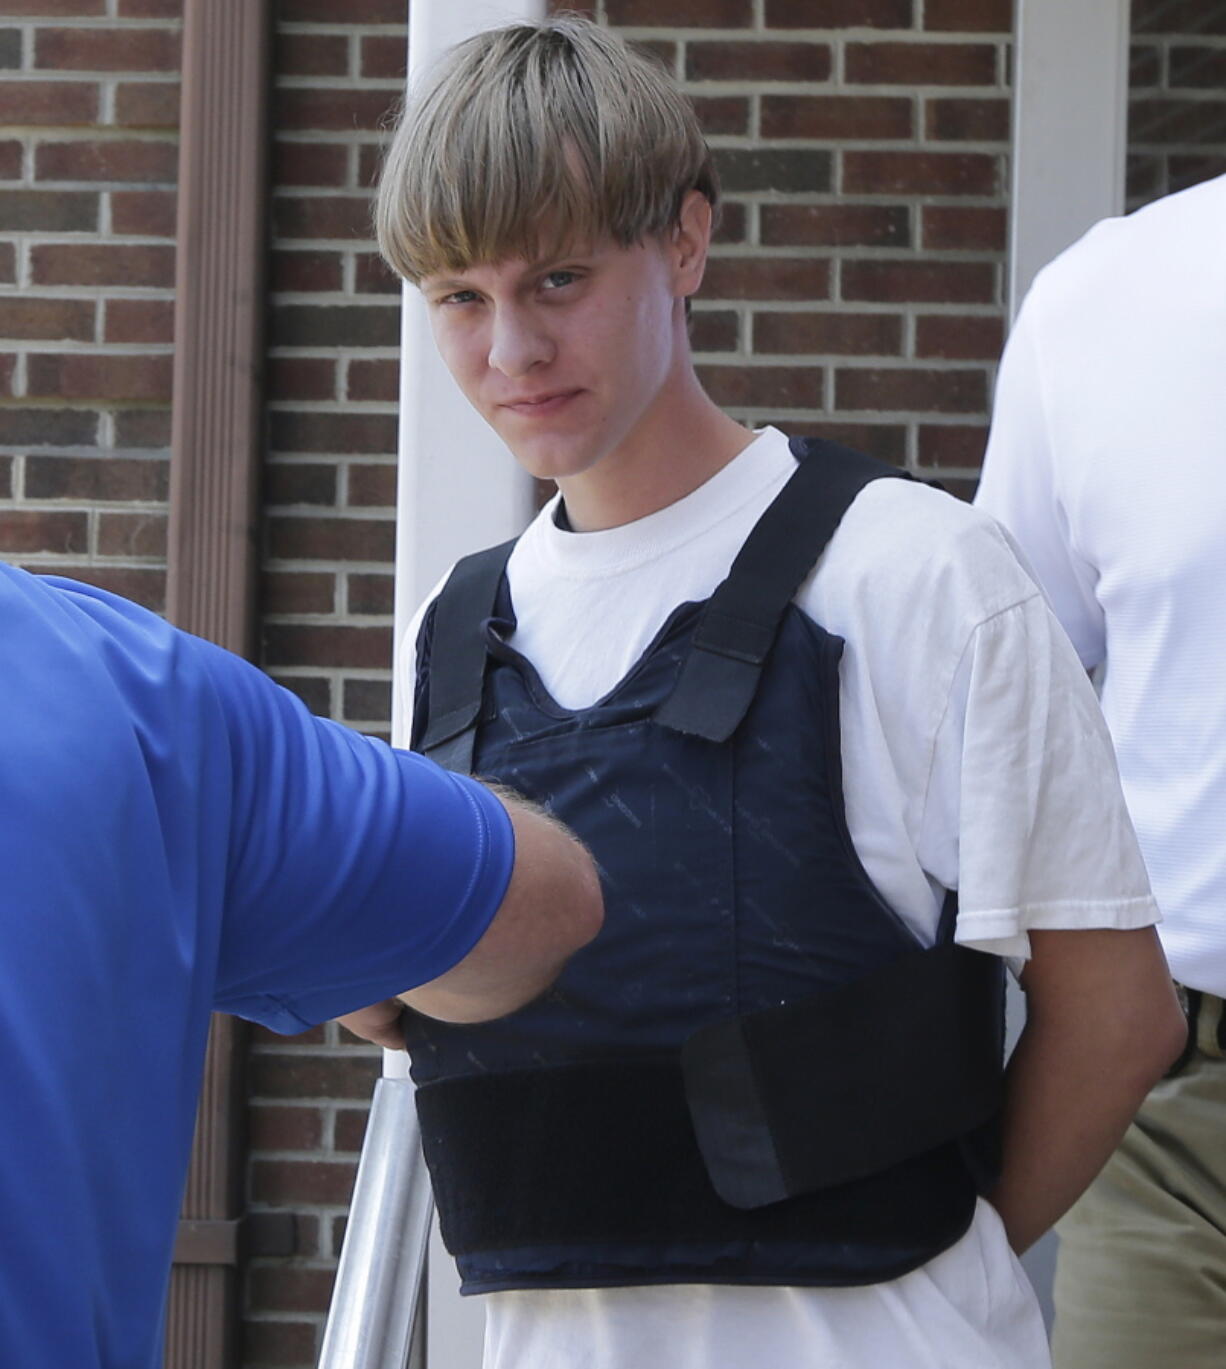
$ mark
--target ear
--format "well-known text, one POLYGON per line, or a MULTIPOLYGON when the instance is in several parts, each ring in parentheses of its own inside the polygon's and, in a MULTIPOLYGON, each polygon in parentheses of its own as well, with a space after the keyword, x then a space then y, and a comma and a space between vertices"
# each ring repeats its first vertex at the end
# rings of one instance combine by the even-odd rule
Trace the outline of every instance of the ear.
POLYGON ((688 298, 697 292, 702 283, 713 227, 713 215, 711 203, 700 191, 692 189, 686 193, 682 201, 670 243, 674 280, 674 293, 676 298, 688 298))

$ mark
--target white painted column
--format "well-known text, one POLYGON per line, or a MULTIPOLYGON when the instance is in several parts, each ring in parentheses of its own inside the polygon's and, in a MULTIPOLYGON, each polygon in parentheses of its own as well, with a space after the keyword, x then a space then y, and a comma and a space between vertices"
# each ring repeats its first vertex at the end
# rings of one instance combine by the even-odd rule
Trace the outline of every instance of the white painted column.
MULTIPOLYGON (((532 484, 490 428, 468 405, 435 351, 423 301, 415 287, 406 285, 403 292, 395 622, 397 647, 413 613, 451 564, 462 554, 506 539, 522 530, 531 515, 532 484)), ((545 0, 413 0, 410 8, 408 88, 431 67, 444 50, 482 30, 519 19, 541 18, 545 0)), ((399 740, 404 711, 394 699, 393 729, 399 740)))
MULTIPOLYGON (((455 560, 464 554, 518 534, 532 516, 532 483, 491 429, 470 407, 438 356, 431 337, 424 302, 415 287, 405 285, 402 298, 400 414, 394 640, 397 652, 412 615, 455 560)), ((485 1315, 479 1299, 460 1299, 455 1268, 434 1230, 427 1265, 426 1369, 480 1369, 485 1315)), ((409 91, 446 49, 480 31, 518 20, 536 20, 544 15, 544 0, 413 0, 409 5, 409 91)), ((405 746, 405 701, 398 687, 393 691, 393 739, 405 746)), ((405 1077, 407 1061, 402 1053, 384 1052, 384 1076, 405 1077)))
POLYGON ((1009 303, 1012 318, 1038 270, 1100 219, 1123 212, 1130 0, 1017 0, 1014 54, 1013 149, 1010 219, 1009 303))

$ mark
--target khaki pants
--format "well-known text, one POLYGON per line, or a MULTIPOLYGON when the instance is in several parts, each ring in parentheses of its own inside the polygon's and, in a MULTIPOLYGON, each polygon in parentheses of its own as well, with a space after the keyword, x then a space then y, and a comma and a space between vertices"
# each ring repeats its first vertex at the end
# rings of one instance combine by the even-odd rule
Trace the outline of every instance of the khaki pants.
POLYGON ((1196 1025, 1197 1047, 1181 1073, 1156 1085, 1107 1167, 1059 1226, 1061 1242, 1056 1274, 1053 1355, 1055 1369, 1221 1369, 1226 1363, 1226 1062, 1218 1031, 1223 1005, 1221 1000, 1205 994, 1196 1025))

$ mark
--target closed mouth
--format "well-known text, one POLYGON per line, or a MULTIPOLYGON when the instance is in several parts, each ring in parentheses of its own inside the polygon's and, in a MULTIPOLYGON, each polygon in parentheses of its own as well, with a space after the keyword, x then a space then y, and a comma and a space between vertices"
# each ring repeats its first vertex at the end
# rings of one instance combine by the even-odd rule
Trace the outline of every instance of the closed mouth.
POLYGON ((577 389, 516 397, 502 402, 500 406, 513 412, 527 416, 542 415, 555 411, 560 408, 568 401, 582 392, 577 389))

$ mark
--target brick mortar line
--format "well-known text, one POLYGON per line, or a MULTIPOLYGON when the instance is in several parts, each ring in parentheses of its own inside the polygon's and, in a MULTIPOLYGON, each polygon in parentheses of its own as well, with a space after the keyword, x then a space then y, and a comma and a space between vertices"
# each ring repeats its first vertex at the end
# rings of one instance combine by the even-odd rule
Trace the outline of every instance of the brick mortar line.
POLYGON ((881 409, 859 410, 838 408, 788 407, 777 405, 763 405, 759 404, 722 406, 726 413, 739 419, 756 419, 766 413, 773 422, 784 423, 791 421, 816 421, 827 422, 843 420, 877 426, 895 426, 936 423, 968 426, 973 422, 983 423, 987 417, 986 411, 948 410, 905 410, 881 409))
POLYGON ((960 152, 987 152, 994 156, 1009 152, 1009 143, 1003 140, 981 140, 941 138, 918 131, 909 138, 891 136, 886 138, 825 137, 754 137, 751 133, 714 135, 706 140, 714 151, 724 150, 801 151, 854 151, 909 152, 921 147, 955 155, 960 152))
MULTIPOLYGON (((264 616, 267 622, 276 622, 282 627, 336 627, 344 621, 354 627, 390 627, 394 620, 390 613, 355 613, 349 608, 344 613, 335 608, 332 612, 316 613, 267 612, 264 616)), ((355 665, 345 668, 346 679, 381 680, 390 667, 386 665, 355 665)), ((286 574, 274 563, 264 564, 264 571, 286 574)))
POLYGON ((700 354, 696 362, 699 372, 705 367, 734 367, 743 372, 767 369, 785 369, 800 373, 821 370, 881 370, 955 372, 985 370, 993 374, 998 359, 976 358, 967 360, 919 356, 911 352, 857 353, 851 356, 840 353, 755 353, 748 357, 738 352, 700 354))
MULTIPOLYGON (((923 301, 884 301, 824 300, 816 299, 811 301, 782 300, 765 302, 751 301, 707 301, 709 307, 700 312, 723 312, 735 304, 752 313, 769 312, 791 314, 818 313, 824 315, 842 316, 906 314, 915 311, 943 317, 996 317, 1002 313, 1004 306, 996 303, 970 302, 963 304, 943 302, 928 303, 923 301)), ((696 352, 694 356, 701 357, 707 353, 696 352)))
MULTIPOLYGON (((334 348, 328 348, 326 344, 308 343, 297 346, 292 343, 279 343, 273 348, 269 348, 267 354, 271 358, 285 357, 299 359, 333 360, 339 365, 365 360, 395 360, 399 355, 399 348, 389 344, 372 345, 368 349, 358 344, 343 344, 334 348), (314 358, 305 355, 311 352, 318 352, 314 358)), ((321 309, 327 310, 338 307, 343 308, 348 306, 319 305, 321 309)))
MULTIPOLYGON (((181 83, 181 75, 161 69, 154 71, 142 71, 138 70, 122 71, 109 70, 104 72, 59 68, 36 68, 31 70, 21 69, 6 69, 0 80, 3 84, 17 86, 28 84, 97 84, 101 86, 129 82, 172 85, 181 83)), ((0 133, 9 126, 0 124, 0 133)))
POLYGON ((123 31, 181 32, 183 25, 182 19, 172 17, 114 16, 30 16, 0 17, 0 27, 31 32, 42 30, 71 31, 80 29, 94 31, 118 30, 123 31))
MULTIPOLYGON (((390 664, 388 667, 334 668, 342 672, 344 679, 368 683, 386 683, 391 669, 390 664)), ((288 679, 290 670, 309 670, 309 667, 286 667, 277 671, 288 679)), ((280 615, 267 615, 270 620, 274 619, 280 625, 286 625, 280 615)), ((300 1049, 310 1049, 304 1045, 300 1049)), ((389 616, 388 625, 392 622, 389 616)))
MULTIPOLYGON (((396 401, 339 400, 335 399, 321 400, 305 400, 269 400, 265 406, 269 412, 280 413, 323 414, 352 413, 370 416, 389 416, 398 412, 396 401)), ((369 455, 377 456, 389 454, 376 452, 369 455)), ((353 456, 362 456, 364 453, 349 453, 353 456)))
MULTIPOLYGON (((0 238, 35 246, 54 246, 77 247, 84 245, 83 240, 99 241, 102 246, 166 247, 174 245, 174 239, 157 239, 124 235, 107 235, 86 231, 70 235, 60 233, 44 235, 30 230, 23 230, 19 233, 7 234, 0 230, 0 238)), ((6 284, 0 286, 0 296, 9 296, 17 292, 24 293, 29 289, 50 292, 91 290, 104 291, 118 298, 130 297, 120 292, 143 292, 137 297, 144 298, 155 292, 173 296, 173 286, 73 285, 48 284, 22 287, 6 284)))
MULTIPOLYGON (((300 456, 289 453, 276 453, 269 456, 270 463, 275 465, 294 464, 323 465, 331 466, 336 464, 337 458, 322 456, 313 452, 303 452, 300 456)), ((345 453, 341 459, 343 465, 349 465, 359 462, 366 464, 372 463, 385 467, 394 467, 397 462, 397 453, 345 453)), ((280 507, 269 504, 267 507, 280 507)))
MULTIPOLYGON (((349 677, 342 665, 285 665, 266 660, 260 668, 272 679, 283 680, 321 679, 340 687, 349 677)), ((340 716, 343 711, 341 704, 341 689, 331 690, 335 705, 328 717, 340 716)), ((394 670, 389 662, 381 678, 390 680, 394 670)), ((310 1046, 298 1046, 297 1050, 308 1051, 310 1046)))
POLYGON ((390 77, 322 75, 275 73, 271 89, 275 93, 284 90, 307 90, 328 93, 335 91, 390 91, 402 96, 406 83, 398 77, 390 77))
MULTIPOLYGON (((932 249, 859 246, 836 249, 826 246, 760 246, 752 244, 722 244, 711 251, 710 259, 714 261, 786 261, 790 260, 843 262, 916 263, 947 265, 970 265, 999 261, 1000 254, 990 249, 932 249)), ((938 208, 1003 208, 1000 204, 958 205, 934 204, 925 200, 926 206, 938 208)), ((711 302, 717 296, 707 296, 705 302, 711 302)))
POLYGON ((281 291, 269 295, 269 302, 274 307, 283 304, 292 305, 315 304, 325 307, 350 304, 355 300, 373 299, 380 298, 391 304, 399 304, 399 296, 385 296, 349 293, 341 290, 315 292, 301 291, 281 291))
MULTIPOLYGON (((58 498, 24 496, 11 502, 11 507, 33 512, 100 512, 110 514, 159 516, 169 511, 168 500, 94 500, 78 495, 58 498)), ((125 553, 95 553, 96 560, 109 565, 112 561, 139 561, 143 564, 151 559, 158 560, 159 556, 141 556, 125 553)), ((60 555, 68 553, 45 552, 39 554, 60 555)))
MULTIPOLYGON (((333 684, 342 684, 346 678, 351 678, 346 668, 340 667, 297 665, 286 663, 266 663, 262 668, 269 674, 275 674, 278 679, 323 679, 333 684)), ((394 667, 391 660, 378 678, 387 679, 392 675, 394 667)), ((305 1045, 291 1049, 306 1051, 313 1048, 305 1045)))
MULTIPOLYGON (((357 563, 329 558, 313 560, 268 557, 262 563, 262 569, 270 573, 301 575, 330 575, 336 577, 336 588, 349 588, 345 572, 359 575, 368 575, 369 571, 355 568, 357 563)), ((338 617, 351 617, 369 625, 386 626, 392 624, 392 614, 360 614, 334 609, 322 614, 309 614, 286 611, 273 614, 279 621, 297 618, 327 619, 332 622, 338 617)), ((390 580, 393 575, 391 563, 379 563, 390 580)), ((352 667, 356 670, 382 670, 384 666, 374 667, 352 667)))
MULTIPOLYGON (((1220 87, 1204 86, 1173 86, 1166 82, 1158 86, 1150 87, 1135 87, 1130 90, 1129 104, 1134 103, 1141 99, 1148 99, 1155 95, 1161 99, 1168 99, 1193 103, 1217 103, 1226 102, 1226 91, 1220 87)), ((1226 45, 1220 50, 1226 53, 1226 45)))
MULTIPOLYGON (((13 560, 19 557, 22 563, 38 573, 60 571, 67 565, 102 570, 151 570, 166 571, 166 558, 129 559, 105 558, 89 550, 80 552, 65 551, 52 553, 47 552, 5 553, 6 559, 13 560)), ((89 545, 95 544, 97 532, 96 520, 90 520, 87 524, 89 545)))
MULTIPOLYGON (((983 371, 994 372, 998 358, 963 360, 940 358, 909 357, 898 353, 845 355, 841 353, 771 354, 758 353, 739 369, 748 372, 756 370, 782 368, 802 371, 835 369, 850 370, 880 370, 883 361, 892 369, 909 372, 931 370, 940 372, 983 371), (901 361, 912 364, 900 365, 901 361)), ((698 366, 722 364, 699 359, 698 366)))
POLYGON ((146 448, 106 447, 101 444, 92 444, 88 446, 16 444, 0 445, 0 455, 12 457, 15 461, 23 461, 27 458, 36 458, 80 460, 147 459, 153 461, 167 462, 170 458, 169 449, 152 451, 146 448))
MULTIPOLYGON (((169 410, 170 404, 166 401, 133 400, 121 401, 93 399, 63 400, 56 397, 25 397, 19 404, 6 397, 0 400, 0 410, 20 408, 41 408, 102 413, 114 410, 151 412, 169 410)), ((79 444, 67 443, 61 444, 51 443, 50 446, 60 450, 66 449, 92 451, 94 447, 83 447, 79 444)), ((10 444, 24 449, 41 444, 10 444)), ((161 448, 145 449, 137 448, 136 450, 162 451, 161 448)))
POLYGON ((152 143, 177 145, 180 140, 178 129, 161 129, 142 127, 130 130, 120 126, 97 124, 66 126, 35 124, 31 125, 8 125, 9 129, 20 130, 20 136, 40 139, 40 144, 71 144, 89 142, 116 143, 122 141, 136 141, 152 143))
POLYGON ((1156 45, 1169 51, 1170 46, 1175 44, 1196 49, 1207 48, 1218 49, 1226 46, 1226 35, 1201 34, 1189 34, 1174 30, 1165 30, 1153 33, 1130 34, 1130 46, 1142 47, 1156 45))
POLYGON ((799 78, 787 80, 686 77, 679 78, 679 83, 684 93, 722 95, 775 95, 827 97, 833 93, 848 98, 872 98, 877 91, 922 98, 945 95, 951 98, 961 98, 966 91, 981 96, 1006 94, 1009 90, 997 81, 990 83, 961 82, 954 84, 863 81, 853 82, 837 80, 833 74, 828 78, 807 80, 799 78))
MULTIPOLYGON (((170 181, 129 181, 109 180, 75 181, 46 178, 36 178, 31 167, 30 174, 22 177, 20 181, 0 183, 0 195, 6 190, 20 189, 29 190, 45 190, 58 193, 69 192, 95 192, 100 194, 108 192, 151 191, 158 192, 175 191, 175 183, 170 181)), ((91 230, 81 230, 77 237, 79 246, 81 237, 99 237, 99 232, 91 230)), ((23 235, 35 237, 40 244, 44 240, 37 230, 20 230, 23 235)), ((173 243, 173 239, 166 238, 159 240, 162 244, 173 243)), ((9 236, 4 230, 0 230, 0 235, 9 236)))
POLYGON ((1010 35, 995 32, 973 33, 952 33, 947 30, 927 30, 914 26, 893 28, 849 25, 832 27, 705 27, 691 25, 651 26, 609 24, 618 36, 637 42, 649 41, 706 42, 755 41, 793 43, 819 42, 833 46, 837 42, 917 43, 935 41, 954 46, 990 46, 1011 41, 1010 35))
POLYGON ((1129 155, 1162 155, 1187 156, 1191 155, 1220 156, 1226 148, 1226 137, 1210 142, 1172 142, 1150 143, 1139 142, 1131 143, 1128 150, 1129 155))
POLYGON ((407 23, 376 21, 366 22, 355 20, 348 23, 307 20, 278 20, 275 25, 274 38, 283 33, 291 36, 317 34, 323 36, 398 36, 407 33, 407 23))
MULTIPOLYGON (((262 558, 260 564, 262 570, 270 572, 326 573, 338 574, 336 558, 321 558, 317 560, 302 557, 282 558, 267 555, 262 558)), ((350 560, 343 563, 346 569, 358 574, 390 574, 391 562, 350 560)), ((337 617, 361 617, 361 622, 353 625, 378 626, 386 624, 371 622, 373 618, 390 620, 390 615, 372 615, 367 617, 334 611, 329 620, 334 623, 337 617)))
MULTIPOLYGON (((0 340, 0 352, 24 355, 31 353, 58 355, 121 357, 143 358, 173 355, 174 343, 96 342, 92 340, 50 338, 46 339, 6 339, 0 340)), ((19 297, 34 302, 38 297, 31 297, 28 289, 19 297)), ((84 299, 82 303, 107 302, 84 299)))

